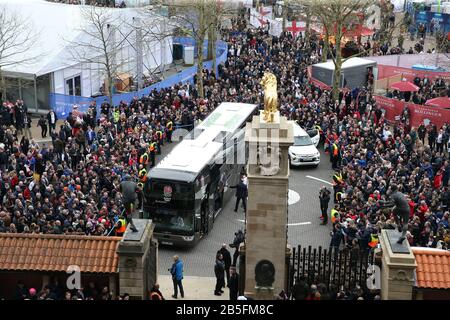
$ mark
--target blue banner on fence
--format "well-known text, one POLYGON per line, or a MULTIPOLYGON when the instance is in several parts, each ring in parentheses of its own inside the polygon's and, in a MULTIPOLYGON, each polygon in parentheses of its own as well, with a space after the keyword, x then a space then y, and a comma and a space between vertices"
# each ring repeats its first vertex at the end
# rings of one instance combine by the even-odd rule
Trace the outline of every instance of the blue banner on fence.
MULTIPOLYGON (((81 112, 86 112, 88 109, 92 101, 96 101, 98 116, 100 113, 99 106, 105 101, 109 101, 109 97, 105 96, 101 96, 96 98, 75 96, 54 93, 50 93, 49 98, 50 108, 52 108, 60 119, 66 118, 72 110, 74 105, 78 105, 81 112)), ((168 88, 180 83, 184 84, 190 82, 192 85, 194 77, 197 72, 197 65, 186 69, 176 74, 171 76, 164 80, 142 89, 138 91, 112 95, 113 105, 118 105, 122 100, 128 103, 135 97, 139 98, 145 95, 149 95, 154 89, 159 90, 164 88, 168 88)), ((226 42, 222 41, 217 41, 216 50, 216 67, 215 74, 218 75, 218 65, 227 62, 228 46, 226 42)), ((174 38, 174 43, 177 42, 183 44, 183 46, 193 46, 195 43, 194 39, 190 38, 174 38)), ((207 61, 203 63, 203 67, 211 70, 213 66, 212 61, 207 61)), ((205 41, 203 48, 207 50, 208 42, 205 41)))

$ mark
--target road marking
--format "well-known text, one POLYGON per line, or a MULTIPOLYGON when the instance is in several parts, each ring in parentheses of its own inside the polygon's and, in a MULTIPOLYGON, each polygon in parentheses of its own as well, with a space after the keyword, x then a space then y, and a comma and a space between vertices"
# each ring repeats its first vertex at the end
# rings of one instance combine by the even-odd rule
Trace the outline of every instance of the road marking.
MULTIPOLYGON (((287 225, 290 226, 294 226, 305 225, 309 225, 312 223, 310 222, 300 222, 298 223, 291 223, 287 225)), ((239 219, 236 220, 243 223, 245 223, 245 220, 239 219)))
POLYGON ((308 178, 316 180, 321 182, 326 183, 330 185, 334 185, 328 181, 318 178, 307 175, 306 178, 308 178))
POLYGON ((300 195, 296 191, 289 189, 288 194, 288 205, 291 205, 297 203, 300 199, 300 195))
POLYGON ((293 226, 304 225, 308 225, 312 223, 310 222, 300 222, 298 223, 291 223, 287 225, 289 226, 293 226))

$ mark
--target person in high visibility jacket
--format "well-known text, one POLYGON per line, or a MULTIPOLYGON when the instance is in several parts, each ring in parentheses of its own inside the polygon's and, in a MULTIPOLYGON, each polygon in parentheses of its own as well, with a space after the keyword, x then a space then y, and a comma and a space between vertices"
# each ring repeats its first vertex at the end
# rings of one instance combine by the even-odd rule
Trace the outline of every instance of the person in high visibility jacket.
POLYGON ((156 142, 151 142, 149 148, 150 154, 150 158, 151 166, 154 167, 155 165, 155 160, 157 144, 156 142))
POLYGON ((339 221, 340 215, 339 211, 337 210, 337 206, 335 206, 331 211, 331 220, 333 224, 339 221))
POLYGON ((339 184, 343 184, 344 180, 343 182, 343 177, 341 172, 337 171, 333 176, 333 180, 334 184, 341 185, 339 184))
POLYGON ((335 198, 336 196, 335 201, 336 203, 340 203, 338 202, 341 201, 343 193, 344 192, 337 192, 335 198))
POLYGON ((140 164, 141 164, 145 166, 148 164, 149 160, 149 156, 147 152, 145 152, 140 156, 139 163, 140 164))
POLYGON ((115 225, 115 232, 116 236, 123 236, 126 230, 126 219, 122 218, 119 218, 115 225))
POLYGON ((166 124, 166 139, 168 143, 172 143, 172 138, 173 126, 173 122, 169 120, 166 124))
POLYGON ((331 155, 332 169, 335 170, 338 168, 339 156, 339 147, 337 143, 335 142, 334 141, 331 147, 331 155))
POLYGON ((344 185, 344 181, 342 175, 342 173, 338 172, 336 172, 333 176, 333 183, 334 199, 334 203, 335 203, 339 202, 338 197, 338 193, 342 191, 344 185))
POLYGON ((146 166, 140 165, 139 168, 140 169, 138 173, 139 180, 141 183, 145 183, 147 179, 147 171, 145 167, 146 166))
POLYGON ((376 233, 372 233, 371 236, 371 241, 368 243, 369 247, 374 248, 378 245, 379 241, 378 234, 376 233))
POLYGON ((158 142, 159 152, 160 155, 160 146, 163 146, 164 145, 164 141, 163 136, 164 138, 163 131, 161 130, 157 130, 155 134, 157 142, 158 142))

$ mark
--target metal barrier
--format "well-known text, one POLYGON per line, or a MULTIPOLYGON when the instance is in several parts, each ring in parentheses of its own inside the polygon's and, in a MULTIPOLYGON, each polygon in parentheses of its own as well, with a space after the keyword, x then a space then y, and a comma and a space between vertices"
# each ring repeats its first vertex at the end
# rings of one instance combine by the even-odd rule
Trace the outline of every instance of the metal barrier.
MULTIPOLYGON (((96 98, 88 97, 73 96, 55 93, 49 93, 49 104, 51 109, 53 109, 59 118, 66 118, 72 110, 74 105, 78 105, 79 106, 78 110, 85 113, 88 109, 92 101, 96 101, 97 109, 97 114, 100 115, 100 106, 105 100, 109 102, 109 97, 105 96, 101 96, 96 98)), ((164 88, 169 88, 180 83, 189 83, 193 84, 194 77, 197 72, 197 65, 184 70, 177 74, 173 75, 162 81, 137 91, 113 95, 112 100, 112 105, 117 105, 122 101, 130 102, 135 97, 141 97, 150 94, 151 91, 155 90, 160 90, 164 88)), ((223 63, 227 60, 228 50, 228 44, 223 41, 217 41, 216 54, 217 52, 216 63, 216 68, 215 73, 218 74, 217 66, 223 63)), ((184 45, 189 45, 195 40, 191 38, 175 38, 174 43, 176 40, 184 45)), ((207 61, 203 63, 203 67, 211 70, 213 66, 213 61, 207 61)), ((208 42, 206 40, 203 47, 208 46, 208 42)))

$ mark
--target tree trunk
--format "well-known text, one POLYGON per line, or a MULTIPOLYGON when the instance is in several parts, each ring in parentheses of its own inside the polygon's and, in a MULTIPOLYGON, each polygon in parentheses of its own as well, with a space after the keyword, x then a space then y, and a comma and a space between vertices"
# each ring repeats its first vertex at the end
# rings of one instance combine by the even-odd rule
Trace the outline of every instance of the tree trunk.
POLYGON ((217 31, 215 27, 211 28, 214 29, 213 35, 212 52, 212 72, 213 70, 217 78, 216 68, 217 66, 216 60, 217 52, 217 31))
POLYGON ((107 79, 109 86, 108 91, 108 95, 110 102, 111 106, 113 106, 113 87, 114 89, 113 77, 109 71, 107 73, 107 79))
POLYGON ((326 62, 327 61, 329 46, 329 37, 327 32, 326 31, 324 38, 324 44, 322 52, 322 62, 326 62))
POLYGON ((204 98, 203 77, 203 72, 202 74, 203 66, 203 48, 204 36, 197 44, 197 60, 198 58, 197 67, 197 86, 199 98, 204 98))
POLYGON ((310 9, 308 8, 306 8, 306 19, 305 42, 307 48, 311 47, 310 46, 310 17, 311 17, 310 13, 310 9))
POLYGON ((208 31, 208 49, 207 60, 212 60, 213 58, 215 39, 214 33, 216 28, 210 27, 208 31))
POLYGON ((287 19, 288 11, 288 1, 286 0, 284 2, 283 11, 282 26, 283 32, 286 32, 287 19))
POLYGON ((341 70, 342 66, 341 44, 341 35, 339 31, 337 35, 336 33, 336 40, 335 44, 336 48, 335 67, 332 92, 333 92, 333 99, 336 100, 339 98, 340 81, 342 72, 341 70))
POLYGON ((0 87, 1 97, 2 102, 5 102, 7 100, 6 95, 7 94, 6 89, 6 81, 1 69, 0 70, 0 87))

